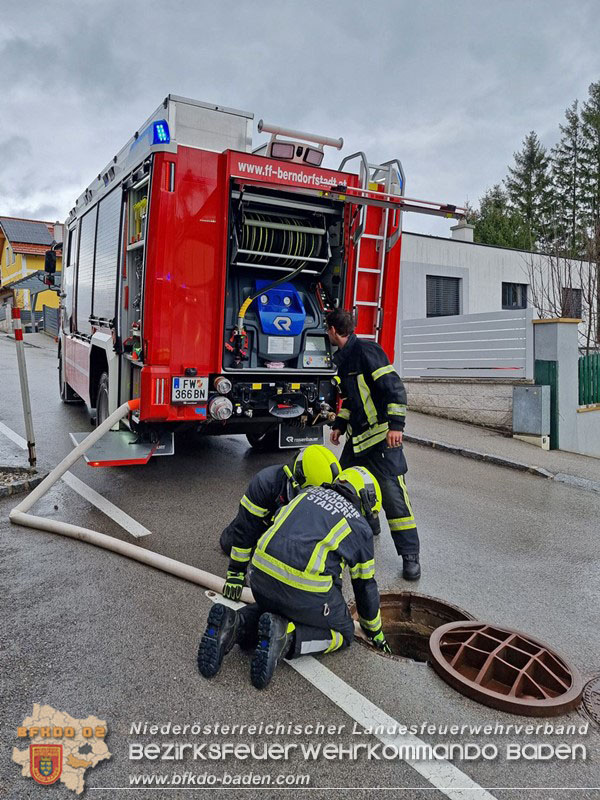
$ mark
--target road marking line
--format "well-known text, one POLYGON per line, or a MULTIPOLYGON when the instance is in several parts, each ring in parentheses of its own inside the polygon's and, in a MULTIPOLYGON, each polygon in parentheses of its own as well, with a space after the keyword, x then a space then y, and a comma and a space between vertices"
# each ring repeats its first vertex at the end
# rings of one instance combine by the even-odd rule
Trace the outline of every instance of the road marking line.
MULTIPOLYGON (((151 535, 152 532, 145 527, 82 481, 69 471, 61 478, 67 485, 123 528, 135 538, 139 538, 151 535)), ((28 449, 26 440, 0 421, 0 433, 2 433, 23 449, 28 449)))
MULTIPOLYGON (((366 728, 382 726, 386 729, 400 727, 398 722, 340 678, 311 655, 285 662, 360 725, 366 728)), ((400 759, 410 766, 438 790, 453 800, 495 800, 494 796, 451 763, 445 760, 427 761, 400 759)), ((373 734, 385 745, 396 747, 417 748, 428 747, 427 743, 414 735, 386 734, 373 734)), ((233 602, 212 591, 206 591, 207 597, 213 602, 218 602, 235 609, 241 608, 243 604, 233 602)))
MULTIPOLYGON (((383 726, 388 729, 396 729, 400 726, 396 720, 370 701, 312 656, 286 662, 301 675, 360 725, 366 727, 383 726)), ((451 763, 444 760, 427 761, 402 759, 426 780, 452 800, 494 800, 493 796, 451 763)), ((372 734, 384 744, 398 748, 420 748, 427 747, 427 743, 418 737, 409 733, 403 734, 372 734)))
POLYGON ((69 471, 61 478, 67 485, 95 506, 137 539, 146 536, 151 535, 151 531, 138 522, 121 509, 112 503, 78 478, 69 471))
POLYGON ((2 422, 0 422, 0 432, 2 433, 16 444, 23 449, 27 449, 27 444, 26 440, 16 433, 2 422))

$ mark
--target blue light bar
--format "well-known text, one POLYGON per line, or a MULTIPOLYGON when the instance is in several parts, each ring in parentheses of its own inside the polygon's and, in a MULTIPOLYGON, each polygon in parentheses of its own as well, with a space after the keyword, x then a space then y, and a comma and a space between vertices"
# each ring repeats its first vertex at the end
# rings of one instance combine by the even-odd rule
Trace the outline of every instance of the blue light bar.
POLYGON ((166 144, 170 142, 170 133, 167 121, 165 120, 158 120, 153 123, 153 144, 166 144))

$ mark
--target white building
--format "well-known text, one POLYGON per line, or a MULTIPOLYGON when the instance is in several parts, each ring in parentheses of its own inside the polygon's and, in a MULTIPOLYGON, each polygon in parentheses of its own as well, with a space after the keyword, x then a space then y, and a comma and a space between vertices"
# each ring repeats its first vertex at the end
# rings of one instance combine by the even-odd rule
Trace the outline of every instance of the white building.
MULTIPOLYGON (((400 295, 400 319, 416 319, 425 317, 494 312, 536 306, 534 299, 535 292, 540 293, 539 287, 531 286, 532 270, 538 280, 550 270, 550 258, 526 251, 473 243, 473 226, 462 223, 452 228, 452 239, 407 232, 402 237, 400 295)), ((567 293, 562 305, 571 310, 568 316, 582 317, 582 298, 578 270, 574 268, 568 285, 559 290, 567 293)))
MULTIPOLYGON (((419 367, 420 377, 416 377, 413 357, 410 371, 403 368, 401 339, 402 321, 461 315, 501 314, 505 310, 533 309, 533 316, 581 318, 587 314, 580 281, 582 270, 589 266, 578 261, 568 265, 546 256, 525 251, 473 243, 473 226, 463 223, 453 226, 451 238, 404 232, 402 239, 398 337, 394 362, 407 387, 410 407, 428 413, 511 431, 513 387, 523 381, 510 378, 508 373, 498 369, 497 376, 486 378, 470 377, 471 362, 453 364, 454 372, 448 372, 448 377, 426 377, 419 367), (562 271, 559 277, 551 275, 557 267, 562 271), (540 306, 546 310, 544 314, 537 313, 540 306)), ((426 350, 419 346, 416 355, 435 352, 441 336, 432 330, 427 341, 432 346, 426 350)), ((585 322, 579 326, 581 344, 585 334, 585 322)), ((482 348, 483 336, 473 347, 474 353, 482 348)), ((530 359, 534 359, 532 335, 530 359)), ((440 352, 445 362, 448 352, 440 352)), ((439 351, 448 350, 443 342, 439 351)), ((469 344, 461 346, 466 354, 469 344)), ((513 353, 501 353, 511 359, 513 353)), ((434 354, 423 359, 437 359, 434 354)))

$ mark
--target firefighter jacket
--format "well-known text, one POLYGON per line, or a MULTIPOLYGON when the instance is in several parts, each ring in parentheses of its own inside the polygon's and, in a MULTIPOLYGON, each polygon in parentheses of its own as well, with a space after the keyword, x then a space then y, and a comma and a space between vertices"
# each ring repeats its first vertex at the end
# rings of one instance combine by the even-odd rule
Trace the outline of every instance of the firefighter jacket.
POLYGON ((373 341, 360 339, 353 333, 348 339, 346 345, 335 353, 334 360, 338 370, 338 381, 343 400, 342 405, 332 427, 348 434, 355 454, 361 454, 376 446, 383 447, 389 430, 404 430, 406 407, 406 391, 403 383, 381 347, 373 341))
POLYGON ((257 541, 271 523, 276 512, 292 498, 295 492, 294 483, 290 467, 273 465, 265 468, 258 472, 251 481, 246 492, 241 499, 237 516, 228 527, 228 532, 232 533, 232 545, 228 570, 245 572, 257 541))
POLYGON ((330 604, 337 603, 341 595, 342 575, 345 565, 349 568, 360 623, 367 632, 377 632, 381 626, 378 588, 375 580, 374 547, 371 529, 353 501, 331 485, 325 485, 304 490, 278 512, 272 525, 259 539, 252 558, 253 570, 251 580, 252 589, 274 606, 297 609, 299 619, 308 620, 311 615, 328 616, 330 604))

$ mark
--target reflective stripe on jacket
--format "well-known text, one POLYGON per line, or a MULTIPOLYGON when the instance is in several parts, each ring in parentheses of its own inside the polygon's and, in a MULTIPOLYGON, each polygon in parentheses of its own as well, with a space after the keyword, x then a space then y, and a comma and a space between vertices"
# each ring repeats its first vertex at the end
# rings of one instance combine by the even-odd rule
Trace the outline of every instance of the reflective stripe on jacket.
POLYGON ((291 498, 289 480, 285 472, 287 468, 279 466, 270 466, 261 470, 254 476, 240 502, 238 514, 229 527, 233 529, 232 544, 228 569, 237 572, 245 572, 252 556, 252 552, 258 540, 271 523, 275 514, 291 498))
POLYGON ((343 569, 348 565, 360 618, 368 620, 378 619, 379 610, 379 596, 375 579, 373 539, 370 527, 351 501, 332 488, 325 486, 306 489, 279 511, 272 525, 259 539, 251 562, 255 570, 251 581, 259 587, 262 594, 275 598, 284 593, 286 597, 295 596, 299 606, 313 605, 320 608, 326 605, 327 597, 332 590, 339 591, 343 569))
POLYGON ((354 453, 362 453, 385 441, 389 430, 404 430, 406 410, 406 391, 403 383, 381 347, 373 341, 361 339, 352 333, 344 347, 336 352, 334 359, 338 369, 339 385, 344 402, 332 426, 351 436, 354 453))

